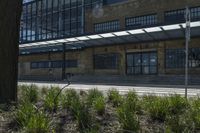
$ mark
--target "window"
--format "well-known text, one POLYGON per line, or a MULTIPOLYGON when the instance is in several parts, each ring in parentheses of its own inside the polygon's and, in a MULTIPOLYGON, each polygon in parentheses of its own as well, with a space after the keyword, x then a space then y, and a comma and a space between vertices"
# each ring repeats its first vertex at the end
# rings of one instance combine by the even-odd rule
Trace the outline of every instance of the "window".
MULTIPOLYGON (((185 49, 167 49, 166 52, 166 58, 165 65, 166 63, 166 68, 184 68, 185 66, 185 49)), ((190 68, 193 68, 200 67, 200 48, 190 48, 189 51, 189 64, 188 64, 190 68)))
POLYGON ((77 60, 66 60, 65 65, 66 68, 69 68, 78 67, 78 63, 77 60))
MULTIPOLYGON (((165 14, 165 22, 168 23, 174 23, 185 22, 185 9, 177 9, 179 10, 166 11, 165 14)), ((193 21, 200 20, 200 7, 192 7, 191 9, 190 7, 191 16, 191 20, 193 21)))
POLYGON ((49 39, 49 40, 54 39, 67 37, 81 35, 84 33, 84 25, 82 25, 84 20, 83 8, 89 8, 91 9, 94 5, 98 3, 102 3, 102 1, 100 0, 85 0, 85 6, 82 0, 24 0, 23 9, 20 28, 21 33, 20 36, 20 42, 23 43, 38 41, 49 39))
POLYGON ((153 14, 149 15, 141 16, 126 18, 126 28, 136 28, 155 25, 159 22, 157 20, 157 16, 156 14, 153 14))
POLYGON ((195 7, 191 8, 191 17, 192 21, 200 20, 200 7, 195 7))
POLYGON ((96 33, 105 32, 111 31, 115 31, 120 29, 120 25, 119 20, 115 20, 115 21, 106 22, 94 24, 94 30, 96 33))
MULTIPOLYGON (((62 60, 58 61, 45 61, 31 62, 31 69, 47 68, 62 68, 63 62, 62 60)), ((65 65, 66 69, 67 68, 77 67, 78 65, 78 64, 77 60, 66 60, 65 65)))
POLYGON ((118 67, 118 59, 119 55, 117 54, 102 54, 100 55, 94 55, 94 68, 97 69, 117 69, 118 67))
POLYGON ((62 68, 62 61, 52 61, 51 64, 51 68, 62 68))
POLYGON ((148 52, 144 52, 128 53, 127 56, 127 74, 132 75, 139 75, 143 74, 141 75, 152 74, 156 74, 157 72, 157 53, 155 51, 152 51, 148 52))
POLYGON ((38 62, 31 62, 31 69, 35 69, 44 68, 49 68, 50 66, 48 61, 42 61, 38 62))
POLYGON ((165 22, 168 23, 177 23, 185 21, 185 16, 184 18, 185 14, 185 9, 178 9, 180 10, 166 11, 165 14, 165 22))
POLYGON ((112 4, 120 2, 124 2, 128 0, 103 0, 104 5, 112 4))

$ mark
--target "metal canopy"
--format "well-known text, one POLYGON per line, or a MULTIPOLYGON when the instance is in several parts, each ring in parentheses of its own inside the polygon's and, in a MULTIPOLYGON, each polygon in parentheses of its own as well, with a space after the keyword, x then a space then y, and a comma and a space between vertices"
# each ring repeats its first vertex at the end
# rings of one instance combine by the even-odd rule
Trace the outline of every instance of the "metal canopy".
MULTIPOLYGON (((166 25, 154 27, 145 28, 129 30, 120 31, 116 32, 112 32, 100 34, 88 35, 77 37, 60 39, 56 40, 52 40, 39 42, 30 43, 22 44, 19 45, 20 49, 20 52, 28 52, 26 51, 33 52, 38 50, 36 49, 39 49, 43 51, 45 51, 45 49, 49 49, 53 51, 58 51, 62 49, 62 44, 65 43, 66 45, 66 49, 71 50, 75 49, 79 49, 87 47, 105 45, 115 44, 128 43, 135 43, 151 41, 167 40, 169 39, 184 38, 185 36, 185 27, 186 27, 185 23, 179 23, 181 24, 166 25)), ((200 36, 200 21, 195 21, 197 22, 191 22, 191 37, 193 37, 200 36)))

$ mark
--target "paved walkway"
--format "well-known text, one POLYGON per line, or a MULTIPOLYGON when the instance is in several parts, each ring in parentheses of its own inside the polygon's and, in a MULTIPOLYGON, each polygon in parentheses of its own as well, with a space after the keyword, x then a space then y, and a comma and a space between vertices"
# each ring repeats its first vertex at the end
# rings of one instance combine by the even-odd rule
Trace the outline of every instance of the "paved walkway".
MULTIPOLYGON (((143 95, 151 93, 151 94, 162 95, 175 94, 179 94, 184 95, 185 93, 185 91, 184 86, 172 86, 168 85, 162 86, 152 85, 148 85, 142 86, 144 85, 130 86, 110 85, 105 85, 99 84, 101 85, 95 84, 72 84, 66 88, 71 88, 79 90, 88 90, 93 88, 97 88, 102 91, 107 91, 112 88, 114 88, 120 91, 122 94, 127 92, 130 90, 135 90, 138 94, 139 95, 143 95)), ((49 87, 50 86, 58 86, 62 88, 62 87, 66 85, 65 83, 57 82, 20 82, 17 84, 21 85, 24 84, 29 85, 34 84, 40 87, 45 86, 49 87)), ((200 86, 190 86, 190 88, 188 90, 188 96, 193 96, 200 95, 200 86)))

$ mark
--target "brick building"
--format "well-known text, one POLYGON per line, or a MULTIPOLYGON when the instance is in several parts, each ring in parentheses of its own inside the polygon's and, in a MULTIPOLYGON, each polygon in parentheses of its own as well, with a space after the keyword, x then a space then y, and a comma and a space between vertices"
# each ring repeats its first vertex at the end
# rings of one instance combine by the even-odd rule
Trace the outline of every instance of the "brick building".
POLYGON ((19 79, 28 79, 47 80, 54 79, 61 80, 70 74, 77 75, 92 75, 96 78, 96 75, 105 75, 109 76, 116 75, 133 78, 138 76, 143 77, 147 77, 152 74, 154 77, 176 75, 184 75, 185 59, 185 7, 189 7, 191 15, 191 40, 189 46, 189 75, 199 78, 200 72, 200 1, 196 0, 106 0, 34 0, 24 4, 21 26, 20 46, 19 67, 19 79))

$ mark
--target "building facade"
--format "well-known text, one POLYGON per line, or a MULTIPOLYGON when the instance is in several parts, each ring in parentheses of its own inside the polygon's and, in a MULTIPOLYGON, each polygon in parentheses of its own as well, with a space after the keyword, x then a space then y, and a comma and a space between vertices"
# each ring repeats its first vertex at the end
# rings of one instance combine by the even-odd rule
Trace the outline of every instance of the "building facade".
POLYGON ((20 41, 19 70, 19 79, 35 79, 48 80, 53 79, 60 80, 71 74, 76 75, 112 75, 135 76, 140 75, 144 76, 151 75, 184 75, 185 61, 185 7, 189 7, 191 19, 191 40, 189 44, 189 74, 199 77, 200 73, 200 1, 194 0, 163 0, 35 0, 24 4, 22 20, 21 24, 20 41))

